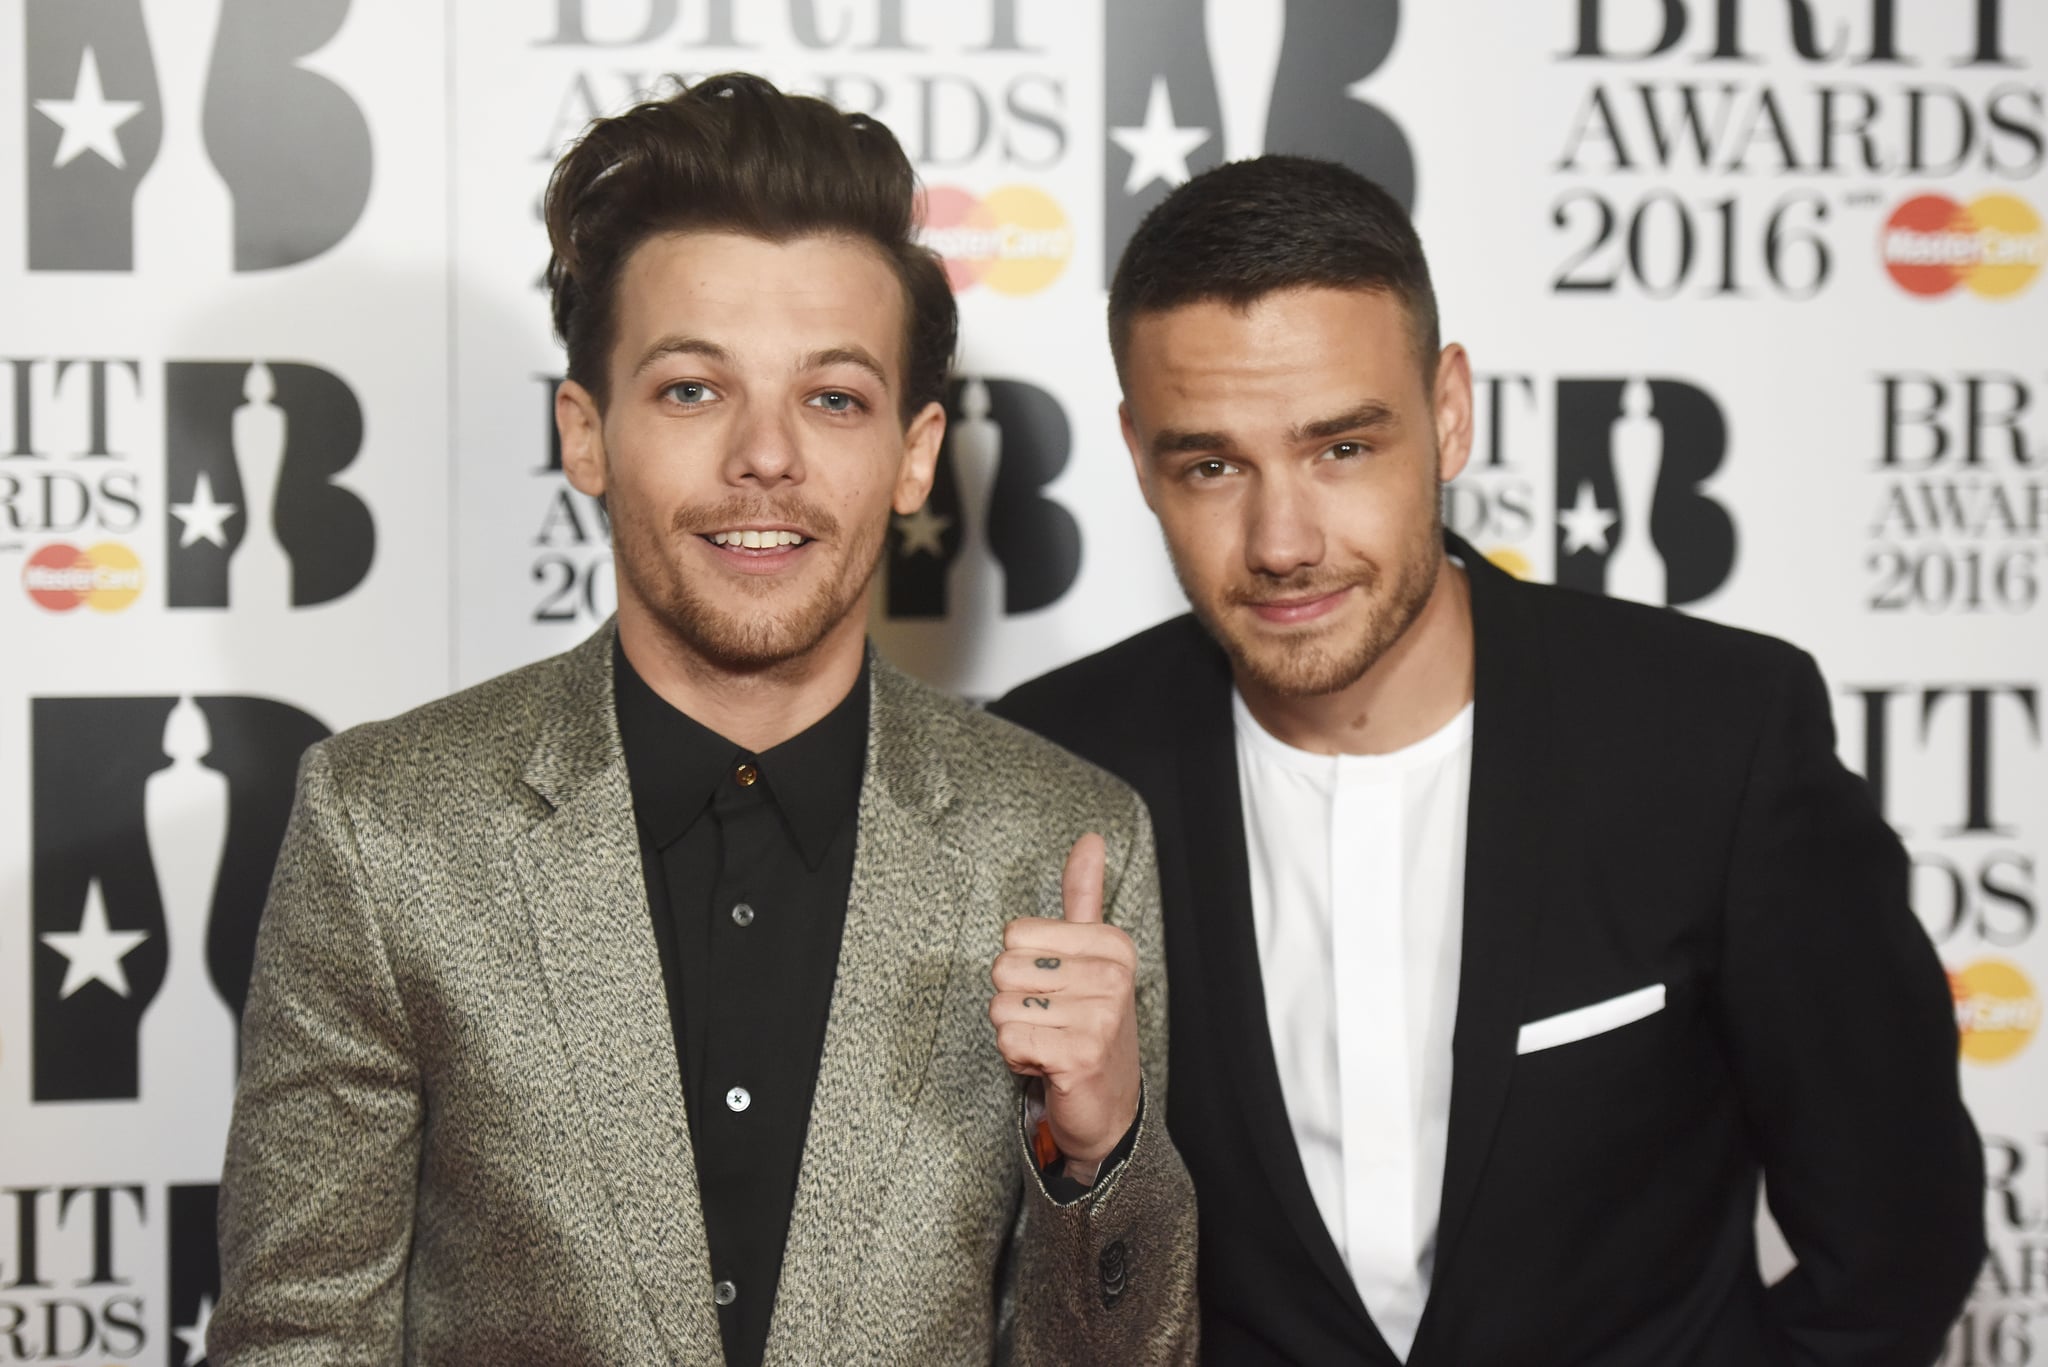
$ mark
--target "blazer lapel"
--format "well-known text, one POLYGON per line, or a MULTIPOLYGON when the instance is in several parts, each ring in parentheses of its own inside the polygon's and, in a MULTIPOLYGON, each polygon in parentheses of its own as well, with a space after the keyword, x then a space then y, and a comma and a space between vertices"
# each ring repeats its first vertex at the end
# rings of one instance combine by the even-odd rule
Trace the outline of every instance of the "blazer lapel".
POLYGON ((1180 758, 1179 794, 1185 821, 1192 908, 1209 1008, 1207 1022, 1221 1067, 1239 1095, 1237 1110, 1249 1132, 1249 1147, 1263 1169, 1281 1209, 1323 1274, 1377 1339, 1377 1333, 1309 1188, 1282 1091, 1266 1008, 1255 929, 1227 660, 1220 648, 1212 648, 1204 670, 1187 680, 1177 753, 1180 758))
POLYGON ((829 1362, 841 1309, 864 1270, 862 1224, 876 1218, 878 1190, 890 1177, 932 1055, 964 917, 954 899, 972 883, 967 858, 941 834, 940 817, 954 797, 942 756, 945 742, 929 721, 933 700, 916 684, 873 655, 869 749, 859 806, 855 862, 834 988, 766 1355, 768 1363, 829 1362))
POLYGON ((721 1360, 721 1338, 710 1295, 712 1280, 679 1070, 641 868, 623 752, 618 736, 611 678, 612 628, 607 627, 557 662, 563 676, 523 776, 550 808, 515 847, 516 873, 548 987, 555 1026, 562 1038, 592 1166, 608 1189, 612 1218, 631 1261, 643 1300, 673 1363, 721 1360))
MULTIPOLYGON (((1541 633, 1530 612, 1513 602, 1514 582, 1462 541, 1451 537, 1451 548, 1468 566, 1476 644, 1474 734, 1468 815, 1464 918, 1457 1016, 1454 1028, 1452 1094, 1434 1283, 1439 1289, 1454 1272, 1458 1239, 1484 1170, 1515 1062, 1517 1035, 1548 878, 1545 870, 1555 845, 1547 818, 1555 799, 1550 789, 1552 712, 1541 633)), ((1418 1343, 1430 1332, 1427 1308, 1418 1343)))

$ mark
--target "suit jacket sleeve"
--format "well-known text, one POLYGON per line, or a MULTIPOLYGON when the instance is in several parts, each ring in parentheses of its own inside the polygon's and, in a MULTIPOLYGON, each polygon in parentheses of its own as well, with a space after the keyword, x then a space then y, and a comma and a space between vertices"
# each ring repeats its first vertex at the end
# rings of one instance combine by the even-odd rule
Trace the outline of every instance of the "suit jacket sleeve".
POLYGON ((1140 961, 1136 992, 1144 1091, 1137 1131, 1129 1156, 1080 1199, 1063 1205, 1048 1194, 1019 1132, 1025 1191, 1022 1217, 1013 1254, 1015 1279, 1005 1360, 1020 1367, 1193 1363, 1197 1344, 1195 1193, 1189 1175, 1166 1130, 1167 1011, 1163 933, 1152 831, 1143 803, 1136 796, 1105 918, 1131 935, 1140 961))
POLYGON ((1802 1367, 1923 1367, 1934 1359, 1983 1258, 1982 1152, 1958 1090, 1956 1021, 1943 970, 1908 902, 1905 852, 1881 819, 1867 785, 1837 762, 1825 685, 1803 653, 1782 677, 1759 739, 1738 824, 1730 876, 1722 1001, 1735 1076, 1763 1159, 1769 1204, 1800 1266, 1769 1292, 1769 1310, 1787 1360, 1802 1367))
POLYGON ((254 975, 242 1029, 242 1069, 220 1193, 221 1300, 210 1326, 209 1360, 217 1364, 397 1363, 402 1355, 403 1296, 419 1164, 422 1102, 405 1016, 350 820, 322 747, 313 748, 303 763, 295 805, 257 937, 254 975))

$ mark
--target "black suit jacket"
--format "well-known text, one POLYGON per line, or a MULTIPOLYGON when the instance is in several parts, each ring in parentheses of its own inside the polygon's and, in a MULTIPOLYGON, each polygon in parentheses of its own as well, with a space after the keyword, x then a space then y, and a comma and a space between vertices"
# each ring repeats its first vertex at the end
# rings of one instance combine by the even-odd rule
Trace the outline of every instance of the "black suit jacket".
MULTIPOLYGON (((1463 940, 1448 1146, 1433 1284, 1408 1367, 1926 1367, 1983 1259, 1981 1148, 1958 1093, 1954 1013, 1941 966, 1906 902, 1906 859, 1863 783, 1836 760, 1828 698, 1811 658, 1782 642, 1649 608, 1513 580, 1452 539, 1470 574, 1478 655, 1463 940), (1520 1025, 1656 984, 1666 986, 1665 1009, 1638 1022, 1518 1058, 1520 1025), (1801 1267, 1773 1288, 1761 1285, 1752 1231, 1759 1174, 1801 1267)), ((1365 1311, 1311 1196, 1291 1134, 1268 1032, 1253 925, 1225 655, 1185 616, 1023 686, 994 708, 1123 777, 1147 799, 1156 825, 1167 931, 1173 1088, 1168 1125, 1197 1182, 1205 1361, 1221 1364, 1397 1363, 1365 1311)))

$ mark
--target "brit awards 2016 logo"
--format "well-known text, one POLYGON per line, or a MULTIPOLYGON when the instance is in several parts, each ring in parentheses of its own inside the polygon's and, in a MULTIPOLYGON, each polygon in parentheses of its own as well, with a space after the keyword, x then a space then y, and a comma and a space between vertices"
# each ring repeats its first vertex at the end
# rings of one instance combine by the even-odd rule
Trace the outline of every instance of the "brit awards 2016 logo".
POLYGON ((983 624, 1049 607, 1065 596, 1079 576, 1082 553, 1081 529, 1070 511, 1044 493, 1071 460, 1071 424, 1056 397, 1025 381, 969 376, 953 379, 947 392, 948 426, 933 488, 923 508, 893 520, 887 549, 886 617, 898 620, 944 619, 983 624))
POLYGON ((2048 1134, 2017 1135, 1986 1132, 1982 1137, 1986 1176, 1986 1212, 1991 1248, 1969 1305, 1952 1333, 1938 1367, 2025 1367, 2042 1361, 2048 1346, 2040 1331, 2048 1316, 2048 1134))
POLYGON ((127 271, 148 268, 153 247, 183 270, 198 264, 188 253, 169 254, 153 239, 211 237, 200 246, 240 272, 296 265, 333 249, 355 225, 366 206, 372 174, 368 125, 357 103, 330 79, 300 64, 331 41, 348 13, 347 0, 281 6, 257 0, 25 0, 28 264, 32 271, 127 271))
POLYGON ((1873 377, 1880 432, 1876 457, 1869 467, 1880 491, 1868 524, 1869 610, 1882 613, 2026 613, 2039 604, 2048 567, 2048 486, 2038 473, 2048 454, 2034 409, 2040 382, 2004 370, 1954 372, 1894 371, 1873 377))
POLYGON ((265 697, 36 698, 31 702, 32 889, 31 1098, 38 1103, 95 1100, 171 1100, 218 1154, 232 1097, 236 1027, 252 967, 254 938, 291 804, 298 759, 328 728, 295 706, 265 697))
POLYGON ((1472 461, 1444 495, 1445 522, 1501 566, 1526 577, 1540 574, 1547 561, 1557 584, 1658 605, 1691 605, 1720 589, 1733 574, 1738 540, 1733 515, 1710 491, 1711 480, 1727 459, 1728 429, 1720 404, 1697 383, 1668 377, 1569 377, 1543 384, 1528 374, 1495 374, 1476 378, 1480 412, 1472 461), (1531 430, 1531 417, 1541 423, 1548 406, 1547 441, 1531 430), (1549 480, 1539 468, 1548 456, 1549 480), (1549 532, 1550 546, 1537 544, 1549 532))
MULTIPOLYGON (((1627 294, 1656 300, 1680 297, 1807 299, 1819 294, 1840 271, 1839 224, 1857 218, 1871 241, 1880 241, 1881 182, 1977 174, 2014 182, 2038 175, 2048 157, 2048 99, 2027 77, 2024 50, 2009 41, 2005 0, 1955 4, 1942 0, 1868 0, 1824 7, 1802 0, 1764 7, 1737 0, 1577 0, 1558 9, 1569 20, 1558 60, 1591 72, 1551 169, 1573 179, 1551 208, 1562 247, 1551 289, 1564 294, 1627 294), (1796 81, 1759 74, 1759 57, 1797 64, 1804 72, 1796 81), (1717 183, 1709 194, 1657 186, 1660 177, 1717 183)), ((1912 215, 1881 235, 1905 253, 1932 249, 1912 236, 1925 225, 1912 215)))
MULTIPOLYGON (((235 607, 249 612, 319 605, 342 597, 365 581, 377 550, 374 518, 360 495, 340 482, 359 457, 363 436, 362 408, 347 381, 325 369, 293 361, 166 361, 160 370, 165 451, 162 507, 165 601, 172 609, 235 607)), ((0 361, 11 372, 12 448, 0 452, 0 537, 41 541, 24 565, 23 584, 31 601, 48 611, 119 610, 135 600, 148 577, 129 541, 156 500, 130 437, 134 406, 146 400, 158 373, 137 358, 13 358, 0 361)))
POLYGON ((1399 20, 1399 0, 1110 0, 1105 50, 1104 281, 1109 280, 1130 237, 1146 213, 1191 176, 1226 162, 1278 151, 1344 162, 1375 181, 1412 209, 1416 185, 1413 153, 1398 123, 1369 100, 1366 83, 1391 52, 1399 20))
POLYGON ((196 1367, 206 1361, 206 1333, 220 1291, 215 1223, 218 1187, 211 1183, 102 1182, 0 1188, 0 1362, 48 1362, 141 1358, 150 1347, 157 1319, 157 1296, 138 1286, 142 1249, 157 1236, 169 1270, 162 1361, 169 1367, 196 1367))
POLYGON ((375 528, 369 509, 357 494, 333 481, 358 457, 364 431, 360 405, 348 385, 326 370, 304 364, 251 362, 170 362, 166 367, 166 509, 167 601, 171 607, 299 608, 334 601, 363 582, 375 556, 375 528))

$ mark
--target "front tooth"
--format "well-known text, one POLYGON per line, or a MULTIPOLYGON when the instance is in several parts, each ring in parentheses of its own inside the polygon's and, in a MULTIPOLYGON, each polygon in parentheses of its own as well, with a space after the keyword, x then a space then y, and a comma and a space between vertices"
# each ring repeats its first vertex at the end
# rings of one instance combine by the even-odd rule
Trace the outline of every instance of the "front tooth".
POLYGON ((758 531, 748 530, 742 533, 742 545, 747 548, 760 548, 762 544, 761 535, 758 531))

